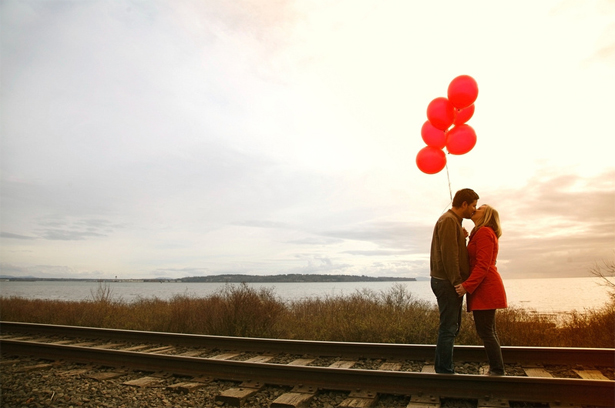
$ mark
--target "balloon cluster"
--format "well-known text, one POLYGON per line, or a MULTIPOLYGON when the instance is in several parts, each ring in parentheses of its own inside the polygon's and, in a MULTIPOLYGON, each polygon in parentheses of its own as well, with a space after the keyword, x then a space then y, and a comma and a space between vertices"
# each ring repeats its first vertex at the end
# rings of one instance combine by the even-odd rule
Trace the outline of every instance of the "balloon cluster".
POLYGON ((473 116, 475 108, 474 103, 478 95, 478 87, 476 81, 468 75, 462 75, 453 79, 449 85, 447 94, 448 98, 440 97, 436 98, 430 102, 427 108, 427 120, 423 125, 421 131, 422 139, 428 145, 418 152, 416 159, 416 164, 421 171, 428 174, 436 174, 446 166, 447 159, 443 150, 444 146, 449 154, 460 155, 467 153, 475 146, 477 138, 474 129, 465 123, 473 116))

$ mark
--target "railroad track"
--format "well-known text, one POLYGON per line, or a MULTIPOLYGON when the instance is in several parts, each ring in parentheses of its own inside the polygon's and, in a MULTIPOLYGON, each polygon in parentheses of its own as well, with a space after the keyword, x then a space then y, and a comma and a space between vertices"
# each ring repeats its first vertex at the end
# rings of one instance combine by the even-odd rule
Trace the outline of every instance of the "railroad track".
MULTIPOLYGON (((436 407, 440 398, 451 398, 477 400, 477 407, 508 406, 510 401, 549 403, 553 406, 615 406, 615 382, 613 376, 615 361, 615 349, 503 347, 504 361, 515 368, 514 375, 498 377, 465 374, 445 375, 433 373, 434 346, 389 344, 326 342, 247 338, 135 331, 8 322, 0 322, 0 347, 4 355, 30 355, 40 358, 128 368, 151 372, 164 372, 196 378, 209 378, 240 382, 239 386, 226 391, 219 396, 219 400, 237 406, 266 384, 293 388, 271 403, 271 407, 297 407, 306 403, 321 390, 335 390, 348 392, 348 398, 338 406, 355 407, 372 406, 380 395, 410 395, 408 407, 436 407), (556 378, 550 367, 564 367, 577 378, 556 378)), ((479 346, 455 346, 455 362, 469 362, 478 367, 485 359, 484 349, 479 346)), ((176 384, 189 390, 188 382, 176 384)))

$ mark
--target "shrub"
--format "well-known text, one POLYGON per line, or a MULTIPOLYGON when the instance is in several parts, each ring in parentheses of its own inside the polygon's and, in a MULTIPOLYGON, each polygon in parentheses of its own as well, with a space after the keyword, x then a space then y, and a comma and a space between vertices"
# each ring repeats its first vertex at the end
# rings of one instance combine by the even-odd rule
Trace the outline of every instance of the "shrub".
MULTIPOLYGON (((16 297, 0 297, 1 320, 139 330, 237 336, 337 341, 378 342, 416 344, 435 344, 439 319, 438 308, 426 302, 416 300, 404 286, 396 285, 387 292, 364 290, 345 296, 310 298, 286 302, 281 301, 270 288, 254 289, 245 284, 228 285, 212 295, 200 298, 180 294, 166 301, 156 298, 141 298, 131 303, 113 299, 112 294, 103 285, 90 301, 33 300, 16 297)), ((495 318, 502 345, 533 346, 615 347, 615 299, 601 309, 556 316, 544 315, 531 311, 515 308, 499 310, 495 318)), ((475 331, 471 313, 464 313, 461 330, 456 344, 482 344, 475 331)))

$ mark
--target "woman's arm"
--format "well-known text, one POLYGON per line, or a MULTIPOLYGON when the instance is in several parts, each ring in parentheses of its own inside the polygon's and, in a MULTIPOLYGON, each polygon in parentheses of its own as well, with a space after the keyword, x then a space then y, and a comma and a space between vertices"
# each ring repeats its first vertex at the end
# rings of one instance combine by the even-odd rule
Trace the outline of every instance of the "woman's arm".
POLYGON ((492 230, 488 227, 482 227, 476 232, 474 237, 476 248, 476 259, 469 278, 462 284, 464 289, 469 293, 473 293, 482 282, 487 274, 493 262, 494 253, 496 249, 496 242, 497 238, 492 230))

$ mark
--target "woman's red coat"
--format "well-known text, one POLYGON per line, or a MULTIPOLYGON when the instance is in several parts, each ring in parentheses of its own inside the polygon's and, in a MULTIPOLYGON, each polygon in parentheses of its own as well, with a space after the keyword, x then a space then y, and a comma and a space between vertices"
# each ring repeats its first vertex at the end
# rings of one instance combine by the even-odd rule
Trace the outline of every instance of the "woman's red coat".
POLYGON ((462 285, 468 293, 467 300, 467 311, 480 310, 498 309, 507 307, 507 299, 503 283, 500 275, 497 270, 496 263, 499 248, 498 239, 494 231, 489 227, 482 227, 475 232, 471 237, 467 247, 469 255, 471 272, 470 276, 462 285))

